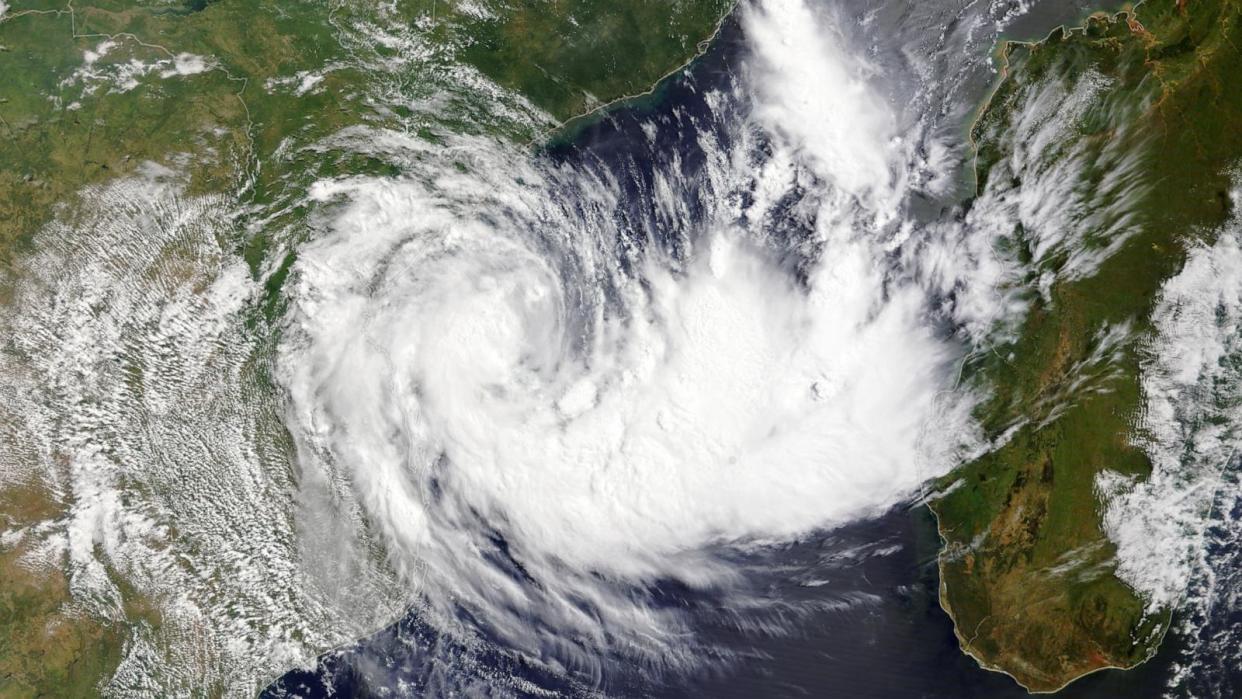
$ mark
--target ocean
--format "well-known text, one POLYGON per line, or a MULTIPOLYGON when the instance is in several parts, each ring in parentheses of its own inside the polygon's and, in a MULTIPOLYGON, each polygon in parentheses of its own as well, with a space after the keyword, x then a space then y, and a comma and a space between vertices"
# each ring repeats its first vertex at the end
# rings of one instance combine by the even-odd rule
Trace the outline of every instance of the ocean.
MULTIPOLYGON (((325 653, 315 669, 291 671, 264 691, 262 697, 439 696, 452 692, 483 696, 594 696, 701 697, 1002 698, 1028 695, 1010 677, 983 669, 959 649, 950 619, 939 604, 936 559, 940 544, 931 513, 915 498, 876 516, 789 542, 718 552, 739 574, 754 608, 728 609, 729 599, 672 580, 654 581, 632 591, 653 607, 679 610, 708 656, 699 672, 654 674, 613 661, 592 678, 557 670, 554 652, 536 662, 511 652, 484 631, 468 645, 440 633, 414 607, 403 618, 352 645, 325 653)), ((622 184, 620 246, 660 244, 675 258, 684 239, 649 234, 660 229, 657 174, 676 167, 690 183, 704 166, 703 137, 727 141, 734 121, 745 119, 743 106, 719 101, 738 77, 745 48, 740 23, 731 17, 704 54, 646 94, 576 122, 532 155, 549 163, 607 174, 622 184)), ((950 135, 962 165, 969 119, 997 76, 988 58, 998 36, 1036 40, 1060 23, 1077 21, 1092 8, 1083 2, 995 3, 890 3, 877 7, 849 1, 837 9, 858 22, 859 36, 850 38, 886 76, 890 99, 905 105, 907 122, 923 121, 919 133, 928 139, 950 135), (928 73, 942 77, 937 85, 923 83, 928 73)), ((1180 612, 1172 626, 1182 630, 1190 613, 1206 614, 1189 632, 1170 634, 1153 659, 1130 671, 1105 670, 1080 679, 1058 694, 1065 697, 1161 697, 1180 676, 1176 695, 1228 696, 1242 688, 1242 675, 1235 669, 1191 671, 1190 679, 1178 675, 1206 646, 1195 641, 1242 627, 1236 602, 1223 584, 1215 593, 1222 600, 1207 612, 1180 612)), ((912 207, 928 220, 950 213, 974 189, 964 167, 957 167, 955 185, 921 197, 912 207)), ((1238 580, 1239 554, 1231 542, 1242 505, 1226 503, 1220 514, 1216 569, 1225 579, 1238 580)), ((801 239, 806 224, 792 215, 778 226, 792 241, 801 239)), ((692 188, 684 193, 687 217, 699 216, 698 197, 707 195, 692 188)), ((783 261, 798 278, 804 261, 792 243, 783 261)))

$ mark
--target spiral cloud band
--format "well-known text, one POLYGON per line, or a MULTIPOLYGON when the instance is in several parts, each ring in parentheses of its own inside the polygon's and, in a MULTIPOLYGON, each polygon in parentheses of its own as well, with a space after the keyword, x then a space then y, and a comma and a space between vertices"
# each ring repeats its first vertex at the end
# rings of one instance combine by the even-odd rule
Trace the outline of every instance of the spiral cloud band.
POLYGON ((619 214, 623 185, 607 168, 564 164, 464 138, 439 151, 393 134, 365 134, 413 172, 402 179, 357 178, 319 181, 311 195, 322 207, 317 240, 299 252, 293 326, 281 352, 282 377, 291 398, 291 426, 302 447, 305 468, 316 465, 328 481, 346 483, 351 504, 374 529, 422 604, 444 622, 465 611, 515 647, 536 651, 565 643, 596 655, 621 651, 677 663, 677 619, 630 590, 646 581, 671 578, 692 586, 728 588, 730 572, 710 551, 788 539, 887 508, 951 464, 938 456, 966 434, 965 401, 949 399, 958 351, 927 322, 928 291, 896 270, 885 244, 900 198, 902 154, 891 132, 895 119, 868 90, 863 69, 818 36, 817 19, 799 2, 781 0, 746 16, 755 52, 744 77, 750 118, 700 143, 706 162, 698 169, 667 161, 652 178, 649 227, 641 229, 619 214), (801 89, 754 90, 748 82, 798 81, 791 64, 818 76, 801 89), (703 210, 690 212, 680 203, 698 199, 703 210))

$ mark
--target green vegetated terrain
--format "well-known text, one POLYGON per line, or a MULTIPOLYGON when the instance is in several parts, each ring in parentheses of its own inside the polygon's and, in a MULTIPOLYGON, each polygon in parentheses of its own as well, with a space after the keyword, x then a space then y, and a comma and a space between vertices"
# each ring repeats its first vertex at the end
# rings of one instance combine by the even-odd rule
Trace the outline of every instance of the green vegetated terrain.
POLYGON ((499 83, 516 89, 562 122, 623 96, 645 92, 667 73, 688 61, 714 33, 717 25, 731 7, 734 0, 635 0, 623 3, 608 3, 597 0, 517 0, 487 8, 495 15, 483 19, 459 18, 449 29, 466 48, 462 57, 499 83))
MULTIPOLYGON (((608 102, 643 91, 693 57, 730 8, 732 0, 639 0, 622 4, 588 0, 456 2, 420 0, 348 8, 310 2, 270 3, 242 0, 43 2, 15 2, 0 18, 0 311, 11 301, 23 253, 36 245, 39 229, 55 218, 74 219, 80 192, 158 164, 188 177, 187 193, 223 192, 237 200, 239 211, 265 211, 260 222, 241 214, 232 244, 266 283, 269 296, 258 318, 272 321, 291 254, 275 233, 296 226, 307 182, 339 172, 366 172, 391 166, 350 160, 310 146, 352 124, 410 127, 410 114, 374 108, 362 86, 378 79, 367 70, 368 61, 399 65, 384 76, 394 90, 415 90, 428 81, 428 67, 468 64, 502 87, 519 91, 555 125, 608 102), (351 20, 355 26, 385 25, 414 35, 432 55, 404 74, 399 60, 414 49, 398 40, 361 41, 340 31, 351 20)), ((21 535, 0 547, 0 697, 89 696, 115 671, 128 637, 128 623, 160 624, 156 606, 131 589, 117 619, 97 619, 75 607, 63 561, 47 563, 21 535)), ((42 472, 18 467, 0 480, 0 530, 14 533, 64 515, 75 503, 42 472)), ((419 133, 434 138, 435 129, 454 128, 450 109, 419 133)), ((530 140, 540 132, 499 125, 500 136, 530 140)))
MULTIPOLYGON (((1189 243, 1207 238, 1229 217, 1229 175, 1242 158, 1242 5, 1232 0, 1147 0, 1132 13, 1093 16, 1081 29, 1056 31, 1043 42, 1004 44, 1005 76, 975 125, 980 191, 991 179, 1020 177, 1007 162, 1014 144, 1005 139, 1028 106, 1021 103, 1032 87, 1058 80, 1070 84, 1091 72, 1103 85, 1059 154, 1079 145, 1090 156, 1111 148, 1139 160, 1140 186, 1126 190, 1132 236, 1090 276, 1062 275, 1045 294, 1031 293, 1031 309, 1015 341, 978 355, 967 368, 995 391, 979 415, 992 439, 1012 430, 1004 445, 948 477, 955 487, 933 505, 946 546, 940 560, 943 605, 953 615, 961 645, 985 666, 1007 672, 1030 690, 1050 691, 1099 668, 1133 666, 1153 654, 1169 621, 1169 610, 1147 613, 1144 601, 1115 575, 1114 548, 1103 532, 1094 479, 1105 468, 1142 478, 1151 471, 1147 457, 1135 444, 1142 399, 1140 363, 1143 339, 1151 335, 1150 316, 1162 283, 1181 269, 1189 243), (1110 328, 1122 340, 1104 348, 1110 328)), ((1080 172, 1090 208, 1105 212, 1119 194, 1108 172, 1087 165, 1080 172)), ((1103 248, 1116 231, 1105 216, 1081 220, 1086 249, 1103 248)), ((1007 243, 1020 260, 1034 258, 1032 237, 1018 227, 1007 243)), ((1039 261, 1034 274, 1061 269, 1068 257, 1055 254, 1039 261)))

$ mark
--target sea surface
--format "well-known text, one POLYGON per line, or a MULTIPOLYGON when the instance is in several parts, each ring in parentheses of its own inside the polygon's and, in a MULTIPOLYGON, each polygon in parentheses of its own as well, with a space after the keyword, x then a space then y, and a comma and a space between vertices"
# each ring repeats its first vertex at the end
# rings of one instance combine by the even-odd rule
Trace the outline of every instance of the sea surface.
MULTIPOLYGON (((652 589, 652 595, 665 595, 671 604, 705 607, 699 632, 746 654, 747 660, 714 675, 683 678, 659 687, 634 687, 626 677, 611 678, 605 693, 623 696, 750 698, 755 697, 846 697, 884 699, 931 698, 949 699, 1025 697, 1028 693, 1005 675, 984 670, 959 648, 950 619, 938 604, 937 537, 930 512, 922 505, 900 507, 872 521, 862 522, 766 553, 755 565, 765 571, 753 583, 769 587, 770 595, 796 601, 823 601, 824 611, 799 621, 796 632, 767 636, 714 623, 711 602, 679 586, 652 589)), ((541 690, 579 695, 587 690, 538 671, 503 653, 459 652, 471 660, 453 668, 422 662, 433 647, 451 644, 413 614, 350 647, 325 654, 315 671, 293 671, 264 691, 263 697, 384 696, 384 687, 398 696, 438 696, 442 673, 479 672, 482 686, 496 669, 529 680, 533 697, 541 690)), ((1153 659, 1129 671, 1105 670, 1080 679, 1056 695, 1071 698, 1164 696, 1187 640, 1171 634, 1153 659)), ((1236 673, 1226 686, 1238 688, 1242 675, 1236 673)))
MULTIPOLYGON (((565 695, 746 697, 1002 698, 1028 696, 1009 676, 984 670, 960 650, 949 618, 938 603, 937 551, 940 543, 930 511, 917 500, 892 508, 886 514, 789 543, 729 555, 757 597, 773 603, 762 615, 742 624, 710 595, 674 582, 654 582, 643 591, 653 602, 685 610, 697 635, 730 656, 701 674, 666 678, 657 684, 640 672, 630 677, 620 664, 606 671, 599 687, 586 687, 527 662, 499 647, 462 646, 440 634, 414 612, 352 645, 325 653, 315 669, 291 671, 263 692, 263 697, 394 696, 439 696, 448 687, 472 686, 479 695, 565 695), (500 689, 493 680, 503 675, 521 682, 500 689), (778 619, 781 599, 798 612, 778 619)), ((913 93, 908 110, 930 113, 924 134, 954 134, 964 154, 969 120, 997 77, 988 59, 998 37, 1038 39, 1058 24, 1080 20, 1092 7, 1084 1, 1024 3, 888 3, 873 9, 858 1, 838 6, 859 23, 859 37, 852 37, 887 74, 894 99, 913 93), (919 84, 928 74, 941 76, 941 86, 919 84)), ((703 131, 728 138, 719 120, 730 118, 728 108, 706 106, 714 90, 735 80, 743 47, 739 22, 729 19, 706 53, 646 95, 579 121, 534 157, 615 173, 626 186, 634 227, 641 229, 652 208, 647 198, 656 167, 677 158, 683 170, 693 171, 703 131)), ((1219 602, 1189 634, 1171 633, 1154 659, 1131 671, 1105 670, 1079 680, 1058 695, 1066 697, 1163 697, 1201 639, 1242 627, 1242 614, 1230 592, 1242 579, 1237 542, 1229 538, 1242 514, 1242 502, 1222 503, 1214 552, 1219 602)), ((1242 674, 1235 669, 1200 670, 1184 679, 1175 695, 1228 696, 1242 690, 1242 674)), ((927 217, 941 216, 969 194, 974 184, 963 173, 953 189, 918 204, 927 217)), ((686 194, 691 217, 694 213, 694 192, 686 194)), ((1185 626, 1180 612, 1173 628, 1185 626)))

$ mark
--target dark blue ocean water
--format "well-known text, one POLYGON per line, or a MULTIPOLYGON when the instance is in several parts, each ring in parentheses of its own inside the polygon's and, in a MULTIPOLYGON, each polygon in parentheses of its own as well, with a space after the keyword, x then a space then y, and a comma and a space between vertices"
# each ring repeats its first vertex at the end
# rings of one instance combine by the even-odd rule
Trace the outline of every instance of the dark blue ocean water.
MULTIPOLYGON (((942 698, 948 699, 1024 697, 1028 694, 1005 675, 985 671, 959 650, 950 620, 937 603, 936 551, 938 543, 929 511, 922 506, 897 509, 875 520, 860 523, 764 554, 761 569, 783 571, 755 581, 774 597, 796 602, 810 599, 843 604, 801 620, 793 634, 768 638, 715 623, 710 601, 676 585, 656 592, 691 609, 701 604, 704 620, 697 632, 748 657, 715 675, 676 678, 659 687, 622 676, 610 677, 604 690, 618 696, 749 698, 760 697, 942 698)), ((540 670, 500 650, 482 651, 456 647, 412 614, 355 645, 324 655, 315 671, 292 671, 265 691, 263 697, 323 697, 442 696, 466 686, 483 696, 537 696, 501 682, 500 677, 521 677, 534 687, 585 696, 587 689, 540 670)), ((1160 697, 1165 690, 1179 647, 1172 641, 1150 662, 1130 671, 1105 671, 1083 678, 1057 695, 1067 697, 1160 697)))
MULTIPOLYGON (((439 634, 412 610, 401 620, 349 646, 324 654, 314 670, 289 672, 264 691, 262 697, 537 696, 546 691, 581 697, 597 689, 611 696, 749 698, 760 697, 946 698, 999 698, 1028 696, 1008 676, 983 670, 959 649, 950 620, 939 605, 935 558, 940 544, 930 512, 918 504, 898 507, 881 516, 785 545, 733 557, 759 597, 814 611, 783 625, 780 634, 740 628, 733 615, 720 613, 721 600, 673 582, 655 582, 643 591, 657 604, 680 607, 692 621, 697 636, 739 658, 704 674, 652 680, 646 673, 627 673, 624 666, 607 665, 601 686, 588 688, 533 664, 495 644, 463 646, 439 634)), ((683 225, 693 226, 705 189, 694 186, 706 159, 698 143, 705 132, 726 143, 744 107, 717 102, 709 109, 705 96, 715 88, 727 92, 737 77, 742 38, 739 23, 729 20, 707 54, 645 96, 575 125, 537 155, 552 166, 607 171, 627 188, 618 215, 618 249, 658 243, 676 257, 686 232, 659 219, 652 197, 654 172, 677 168, 685 187, 688 216, 683 225), (658 123, 653 138, 643 123, 658 123)), ((1194 638, 1170 635, 1155 658, 1132 671, 1103 671, 1077 681, 1058 697, 1161 697, 1194 638)), ((1027 32, 1039 32, 1082 14, 1082 3, 1043 3, 1027 32)), ((1193 678, 1187 685, 1196 696, 1228 696, 1242 685, 1237 668, 1223 668, 1196 688, 1193 678)), ((792 218, 776 222, 791 243, 787 260, 793 274, 804 261, 794 244, 811 224, 792 218)), ((1227 605, 1196 633, 1211 634, 1217 626, 1242 625, 1238 610, 1227 605)), ((1237 551, 1218 543, 1221 570, 1239 570, 1237 551)), ((981 97, 991 77, 980 71, 968 93, 981 97)), ((925 208, 933 215, 943 209, 933 202, 925 208)), ((895 21, 909 20, 909 12, 897 12, 895 21)))

